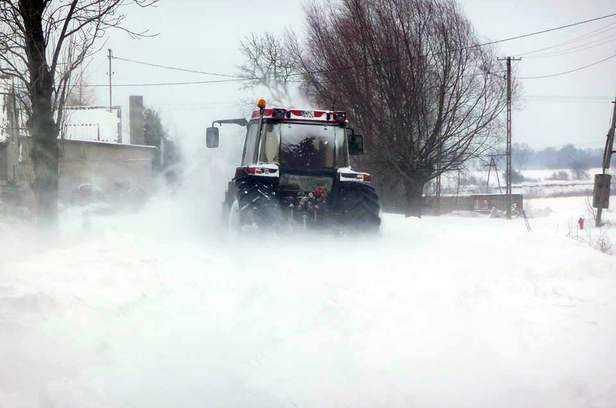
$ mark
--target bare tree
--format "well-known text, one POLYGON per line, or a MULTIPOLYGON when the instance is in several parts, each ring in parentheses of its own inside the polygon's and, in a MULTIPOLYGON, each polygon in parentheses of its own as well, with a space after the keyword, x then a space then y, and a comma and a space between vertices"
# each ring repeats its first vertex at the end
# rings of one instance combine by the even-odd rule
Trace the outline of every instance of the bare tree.
POLYGON ((69 82, 69 87, 66 94, 65 105, 68 106, 86 106, 91 105, 96 101, 96 96, 93 88, 89 86, 89 82, 86 77, 85 71, 81 69, 77 72, 73 73, 69 82))
POLYGON ((275 104, 287 104, 290 99, 290 94, 293 83, 298 81, 298 68, 293 57, 289 44, 293 34, 288 31, 283 39, 270 32, 259 34, 252 34, 240 42, 240 52, 245 56, 245 63, 239 67, 241 75, 248 79, 247 87, 264 86, 271 94, 271 102, 275 104))
POLYGON ((58 148, 57 139, 62 118, 62 109, 65 103, 72 73, 90 56, 97 51, 96 45, 110 28, 121 29, 134 36, 144 35, 122 27, 126 15, 121 12, 124 7, 132 4, 141 7, 153 6, 159 0, 0 0, 0 73, 16 78, 24 85, 27 91, 24 104, 28 110, 28 127, 32 140, 31 156, 34 170, 33 190, 35 194, 37 213, 40 219, 55 220, 57 213, 58 183, 58 148))
POLYGON ((299 57, 307 91, 322 104, 350 111, 353 122, 366 134, 369 153, 367 164, 384 177, 401 179, 405 189, 408 207, 413 212, 419 211, 424 185, 442 173, 458 168, 466 161, 480 154, 498 134, 500 123, 498 118, 505 105, 505 88, 495 56, 485 47, 480 47, 469 23, 452 0, 344 0, 324 11, 325 4, 314 5, 307 10, 308 28, 305 50, 299 57))

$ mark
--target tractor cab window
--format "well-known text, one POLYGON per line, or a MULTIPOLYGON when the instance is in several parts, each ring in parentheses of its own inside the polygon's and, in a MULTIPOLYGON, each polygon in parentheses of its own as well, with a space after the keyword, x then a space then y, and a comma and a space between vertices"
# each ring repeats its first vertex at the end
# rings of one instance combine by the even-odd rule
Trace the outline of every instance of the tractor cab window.
POLYGON ((269 123, 265 123, 263 127, 260 145, 259 161, 269 163, 279 163, 280 134, 280 125, 269 123))
POLYGON ((313 125, 285 123, 280 125, 281 129, 280 134, 281 139, 280 156, 280 164, 289 169, 317 169, 334 168, 336 165, 335 161, 336 141, 338 132, 342 133, 342 137, 344 137, 344 129, 335 126, 313 125))
POLYGON ((336 167, 345 167, 349 166, 349 158, 347 140, 346 133, 347 129, 336 128, 336 167))
POLYGON ((251 123, 248 128, 245 142, 243 156, 241 165, 244 166, 256 163, 256 158, 258 138, 259 123, 251 123))

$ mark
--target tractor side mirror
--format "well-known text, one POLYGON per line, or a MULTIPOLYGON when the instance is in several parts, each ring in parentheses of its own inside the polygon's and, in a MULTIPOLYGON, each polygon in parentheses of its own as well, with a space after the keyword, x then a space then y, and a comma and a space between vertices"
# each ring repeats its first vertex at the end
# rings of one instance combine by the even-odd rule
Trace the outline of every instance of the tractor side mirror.
POLYGON ((364 136, 352 133, 349 136, 349 154, 352 155, 362 155, 364 152, 364 146, 363 137, 364 136))
POLYGON ((219 128, 217 127, 208 127, 206 130, 206 146, 209 148, 217 148, 219 145, 219 128))

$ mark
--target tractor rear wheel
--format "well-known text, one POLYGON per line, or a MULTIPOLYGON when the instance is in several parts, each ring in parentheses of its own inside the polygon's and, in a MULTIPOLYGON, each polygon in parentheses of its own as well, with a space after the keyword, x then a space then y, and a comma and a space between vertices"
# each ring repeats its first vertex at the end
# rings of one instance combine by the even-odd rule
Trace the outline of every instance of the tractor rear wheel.
POLYGON ((346 227, 357 228, 358 230, 369 231, 377 230, 381 224, 379 199, 375 190, 371 185, 354 182, 349 182, 345 183, 340 183, 334 190, 332 197, 331 206, 339 223, 346 227))
POLYGON ((278 220, 279 207, 272 184, 269 180, 261 180, 251 177, 243 177, 235 180, 236 189, 237 213, 238 219, 240 225, 255 225, 259 227, 273 226, 278 220))

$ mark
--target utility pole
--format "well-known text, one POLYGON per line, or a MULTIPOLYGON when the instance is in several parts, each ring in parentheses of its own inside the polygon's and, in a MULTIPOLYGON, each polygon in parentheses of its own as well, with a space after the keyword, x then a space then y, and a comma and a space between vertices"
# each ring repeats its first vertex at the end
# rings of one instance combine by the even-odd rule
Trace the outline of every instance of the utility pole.
POLYGON ((16 96, 14 86, 8 94, 6 99, 7 101, 6 108, 8 123, 8 133, 11 141, 18 139, 19 131, 16 118, 16 96))
POLYGON ((506 201, 507 205, 506 212, 507 219, 511 219, 512 196, 511 198, 512 190, 512 128, 511 124, 512 120, 511 118, 512 114, 512 77, 511 62, 521 60, 521 58, 509 57, 497 59, 506 61, 507 71, 506 79, 507 83, 507 139, 506 154, 507 158, 506 179, 506 201))
POLYGON ((79 106, 83 106, 83 71, 81 71, 79 75, 79 106))
POLYGON ((614 134, 616 130, 616 99, 613 102, 614 107, 613 109, 611 125, 607 135, 606 145, 604 151, 602 167, 602 174, 595 175, 595 182, 593 194, 593 207, 597 208, 595 224, 599 228, 602 224, 602 212, 603 208, 608 208, 609 202, 611 175, 608 174, 611 164, 611 157, 614 152, 614 134))
POLYGON ((498 173, 498 170, 495 159, 493 154, 490 158, 490 162, 488 166, 488 173, 486 185, 486 194, 490 193, 489 192, 490 173, 493 168, 496 176, 498 185, 499 191, 502 195, 502 190, 498 173))
POLYGON ((109 79, 109 110, 111 113, 112 109, 112 50, 108 48, 108 59, 109 69, 108 73, 109 79))

